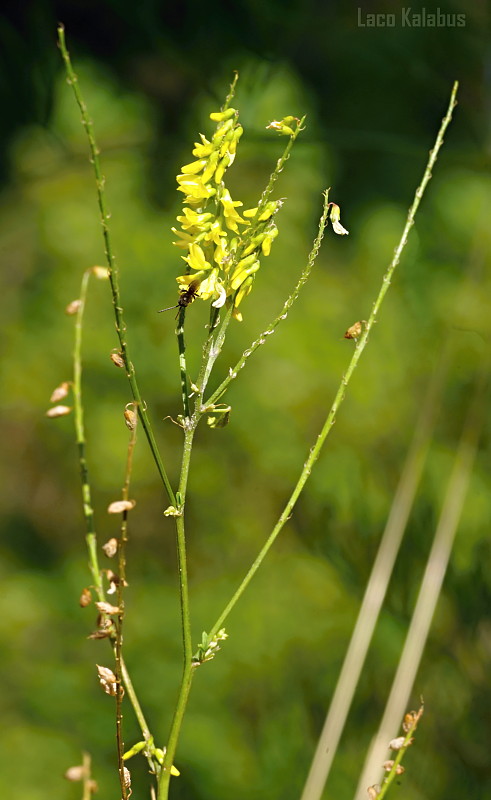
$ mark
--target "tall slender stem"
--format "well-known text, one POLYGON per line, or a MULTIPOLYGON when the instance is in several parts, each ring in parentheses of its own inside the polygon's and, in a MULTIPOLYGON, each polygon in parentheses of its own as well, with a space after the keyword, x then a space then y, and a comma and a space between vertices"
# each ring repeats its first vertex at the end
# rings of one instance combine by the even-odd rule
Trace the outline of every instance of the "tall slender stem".
POLYGON ((80 110, 83 125, 87 135, 91 157, 90 158, 94 170, 106 260, 107 261, 117 333, 127 376, 133 397, 138 409, 138 413, 161 479, 171 503, 175 505, 175 497, 160 455, 137 381, 134 367, 129 355, 128 346, 126 340, 126 328, 120 294, 118 274, 110 233, 109 224, 110 215, 107 208, 105 193, 105 179, 102 173, 99 155, 100 151, 96 143, 92 122, 78 85, 78 80, 72 66, 69 53, 66 46, 64 26, 60 24, 58 28, 58 40, 67 73, 67 81, 72 88, 75 98, 80 110))
POLYGON ((367 343, 370 331, 375 323, 380 308, 391 282, 392 277, 408 239, 409 232, 414 222, 414 218, 427 185, 431 177, 432 170, 443 142, 445 132, 451 120, 453 110, 456 104, 458 82, 454 82, 446 115, 443 119, 426 167, 423 177, 416 191, 399 244, 395 250, 393 258, 385 272, 378 295, 373 305, 371 313, 357 344, 347 369, 341 381, 332 405, 319 435, 309 454, 296 485, 276 525, 241 583, 213 626, 209 634, 211 638, 218 632, 254 576, 289 517, 318 457, 335 420, 337 412, 343 401, 347 387, 367 343))

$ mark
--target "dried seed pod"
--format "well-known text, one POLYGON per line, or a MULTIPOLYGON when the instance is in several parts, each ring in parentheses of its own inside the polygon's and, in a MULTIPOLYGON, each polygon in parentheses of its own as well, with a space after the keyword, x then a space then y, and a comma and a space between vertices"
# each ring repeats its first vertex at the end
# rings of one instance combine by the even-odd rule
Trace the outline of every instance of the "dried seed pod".
POLYGON ((117 679, 115 675, 111 669, 98 665, 96 665, 98 673, 99 680, 104 692, 112 696, 116 696, 117 692, 117 679))
POLYGON ((105 601, 99 601, 94 604, 100 612, 109 615, 113 615, 121 613, 119 606, 114 606, 109 603, 105 601))
POLYGON ((72 301, 67 305, 65 309, 65 313, 68 315, 73 315, 77 314, 79 310, 82 305, 82 300, 78 299, 72 301))
POLYGON ((71 766, 73 767, 68 768, 64 774, 64 778, 72 782, 77 782, 82 780, 86 775, 86 770, 83 765, 71 766))
POLYGON ((116 514, 133 509, 137 502, 133 500, 121 500, 112 502, 108 507, 108 513, 112 514, 116 514))
POLYGON ((65 381, 55 388, 51 395, 50 400, 51 403, 55 403, 61 400, 67 396, 69 392, 70 386, 70 382, 65 381))
POLYGON ((109 558, 114 557, 117 551, 119 543, 118 539, 112 536, 106 543, 102 545, 102 549, 105 555, 109 558))
POLYGON ((344 334, 344 338, 349 339, 354 339, 354 340, 358 339, 361 334, 363 330, 363 326, 365 321, 358 321, 351 325, 344 334))
POLYGON ((94 276, 98 279, 103 280, 107 280, 109 277, 109 273, 107 268, 106 267, 98 266, 93 266, 91 271, 94 276))
POLYGON ((405 740, 405 736, 401 736, 396 738, 395 738, 389 742, 389 749, 396 750, 400 750, 404 744, 405 740))
POLYGON ((123 766, 123 777, 124 785, 126 789, 131 789, 131 774, 129 770, 126 766, 123 766))
POLYGON ((46 416, 50 418, 54 418, 66 415, 72 412, 72 408, 64 405, 58 405, 51 408, 46 411, 46 416))
POLYGON ((131 408, 126 407, 124 412, 124 416, 126 425, 131 431, 135 430, 138 420, 137 413, 131 408))
POLYGON ((376 800, 376 799, 380 792, 380 786, 378 785, 375 785, 368 787, 367 791, 369 799, 370 800, 376 800))
POLYGON ((124 368, 124 362, 123 358, 121 354, 118 350, 113 350, 110 355, 110 357, 112 361, 116 366, 120 368, 124 368))
POLYGON ((79 605, 82 607, 86 607, 91 604, 92 600, 92 595, 90 589, 86 586, 82 591, 79 600, 79 605))
POLYGON ((394 765, 394 760, 388 760, 383 763, 383 767, 385 771, 390 772, 392 768, 394 765))

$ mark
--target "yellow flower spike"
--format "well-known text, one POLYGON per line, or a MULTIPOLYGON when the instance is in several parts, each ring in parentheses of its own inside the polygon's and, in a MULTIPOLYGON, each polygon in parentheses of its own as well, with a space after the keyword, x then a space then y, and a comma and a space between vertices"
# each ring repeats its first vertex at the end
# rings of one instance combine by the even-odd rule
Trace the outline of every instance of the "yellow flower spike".
POLYGON ((201 159, 192 162, 181 167, 181 172, 185 174, 196 174, 200 172, 204 168, 206 164, 206 159, 201 159))
POLYGON ((338 205, 332 202, 331 205, 330 218, 334 232, 339 235, 348 235, 349 231, 342 226, 340 222, 340 209, 338 205))
POLYGON ((212 121, 219 122, 223 121, 228 120, 232 117, 237 113, 236 109, 230 107, 222 112, 214 112, 210 114, 210 118, 212 121))
POLYGON ((189 265, 193 269, 198 271, 211 269, 211 264, 206 260, 204 252, 200 245, 192 242, 189 246, 189 255, 185 257, 182 257, 189 265))

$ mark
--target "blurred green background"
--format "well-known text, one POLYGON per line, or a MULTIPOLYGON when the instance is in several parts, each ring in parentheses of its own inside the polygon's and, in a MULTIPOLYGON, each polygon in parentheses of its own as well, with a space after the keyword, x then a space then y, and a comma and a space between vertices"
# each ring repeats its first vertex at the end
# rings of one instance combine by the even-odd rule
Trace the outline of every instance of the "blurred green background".
MULTIPOLYGON (((284 143, 264 127, 285 114, 307 115, 307 124, 275 193, 287 199, 277 219, 280 233, 217 365, 217 382, 280 308, 305 262, 320 214, 322 189, 330 185, 350 238, 327 236, 312 279, 285 323, 251 361, 227 394, 233 414, 226 430, 199 430, 194 453, 188 506, 189 554, 194 641, 215 618, 275 523, 326 414, 354 345, 342 337, 349 324, 368 316, 456 78, 461 82, 458 108, 395 280, 326 448, 279 542, 227 624, 230 637, 217 659, 197 674, 176 763, 183 775, 173 783, 173 797, 200 800, 299 798, 429 381, 445 347, 449 348, 449 365, 430 452, 402 551, 324 797, 352 798, 367 747, 383 710, 434 533, 476 374, 488 356, 490 329, 490 5, 486 3, 440 2, 444 14, 465 13, 465 27, 403 27, 395 2, 360 2, 361 14, 396 12, 395 28, 359 27, 357 6, 339 2, 195 2, 34 0, 3 11, 0 21, 1 76, 0 245, 2 252, 3 533, 1 543, 1 783, 22 800, 80 797, 80 787, 61 776, 88 749, 102 797, 118 797, 112 703, 98 688, 94 663, 110 664, 108 645, 85 638, 95 625, 93 610, 78 608, 79 591, 89 583, 72 417, 49 421, 44 415, 53 387, 70 378, 73 321, 63 310, 77 295, 85 268, 104 262, 94 185, 77 108, 65 81, 56 42, 56 23, 62 20, 101 149, 131 349, 164 458, 175 482, 182 432, 164 417, 179 414, 179 384, 173 318, 155 311, 176 301, 175 276, 183 270, 170 230, 180 207, 174 177, 189 156, 198 131, 210 132, 209 113, 220 106, 235 68, 240 72, 237 100, 245 133, 228 181, 233 197, 253 206, 284 143)), ((404 798, 484 798, 491 794, 491 688, 489 425, 485 419, 479 451, 442 596, 414 690, 414 706, 423 693, 427 710, 403 780, 404 798)), ((173 525, 161 516, 166 503, 141 432, 133 476, 127 598, 126 657, 148 718, 164 743, 178 686, 181 656, 173 525)), ((127 438, 121 412, 130 398, 124 375, 108 359, 116 340, 107 283, 93 281, 87 309, 85 339, 85 391, 89 457, 101 543, 117 532, 117 521, 104 511, 121 494, 127 438)), ((187 320, 191 364, 197 365, 207 309, 195 302, 187 320)), ((147 797, 144 761, 132 765, 135 797, 147 797)), ((126 709, 126 742, 138 737, 130 710, 126 709)))

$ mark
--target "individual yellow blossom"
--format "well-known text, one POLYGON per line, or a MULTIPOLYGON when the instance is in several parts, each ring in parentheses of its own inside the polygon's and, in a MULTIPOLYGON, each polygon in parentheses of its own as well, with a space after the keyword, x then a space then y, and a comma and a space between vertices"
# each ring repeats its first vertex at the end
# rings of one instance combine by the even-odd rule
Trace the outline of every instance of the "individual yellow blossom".
POLYGON ((340 209, 338 205, 332 202, 331 205, 330 218, 334 232, 339 235, 348 235, 349 231, 342 226, 340 222, 340 209))
POLYGON ((213 112, 209 115, 211 120, 214 121, 219 122, 230 119, 232 117, 237 113, 236 109, 230 107, 222 112, 213 112))
POLYGON ((206 199, 214 195, 216 191, 214 188, 204 184, 200 177, 181 174, 177 176, 177 182, 180 184, 177 191, 182 191, 187 195, 186 202, 204 199, 206 199))
POLYGON ((183 209, 184 215, 177 216, 177 220, 181 223, 183 229, 188 231, 194 228, 198 229, 194 232, 198 232, 203 229, 203 224, 209 222, 214 216, 210 213, 198 213, 194 210, 186 207, 183 209))
MULTIPOLYGON (((243 260, 249 262, 246 266, 240 263, 236 268, 230 280, 230 288, 234 291, 238 289, 246 278, 256 272, 260 267, 260 262, 257 260, 253 260, 251 264, 249 258, 243 260)), ((253 255, 251 259, 255 259, 253 255)))
POLYGON ((206 159, 200 159, 185 165, 181 167, 181 173, 188 174, 197 174, 203 169, 206 164, 206 159))
POLYGON ((189 256, 182 256, 183 260, 187 262, 191 268, 198 271, 211 269, 211 264, 206 259, 203 250, 199 244, 195 243, 191 243, 189 246, 189 256))
POLYGON ((235 208, 243 205, 242 201, 233 201, 227 188, 220 197, 220 201, 223 206, 225 222, 228 228, 238 233, 237 223, 245 224, 245 222, 236 211, 235 208))
POLYGON ((177 236, 181 238, 181 241, 173 242, 174 245, 179 247, 186 248, 194 241, 194 237, 191 235, 178 230, 173 226, 171 229, 173 233, 177 236))
POLYGON ((218 279, 219 271, 218 267, 214 267, 211 271, 201 282, 199 288, 199 295, 202 299, 206 300, 210 298, 213 294, 219 294, 218 287, 219 282, 218 279))
POLYGON ((195 146, 192 152, 197 158, 205 158, 209 156, 213 151, 213 146, 209 140, 202 134, 200 133, 201 143, 195 143, 195 146))

